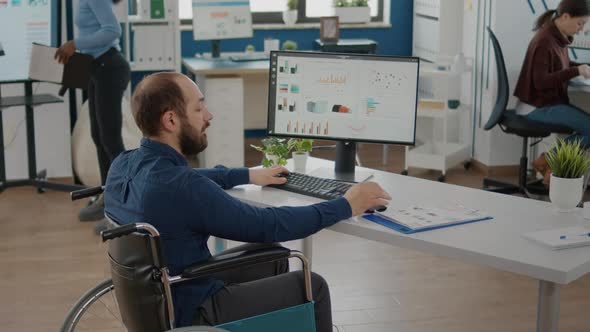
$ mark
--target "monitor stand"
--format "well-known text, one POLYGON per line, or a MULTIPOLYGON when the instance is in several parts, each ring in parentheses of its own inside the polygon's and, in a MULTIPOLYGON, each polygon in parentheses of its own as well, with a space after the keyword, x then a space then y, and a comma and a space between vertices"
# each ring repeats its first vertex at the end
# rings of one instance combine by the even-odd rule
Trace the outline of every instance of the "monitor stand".
POLYGON ((208 53, 203 53, 203 57, 204 59, 209 61, 216 62, 226 60, 229 58, 225 57, 221 58, 221 40, 217 39, 211 41, 211 55, 207 54, 208 53))
POLYGON ((219 59, 221 51, 220 50, 220 45, 221 41, 219 40, 212 40, 211 51, 211 57, 214 59, 219 59))
POLYGON ((374 172, 370 171, 360 170, 355 170, 356 152, 356 142, 340 141, 336 145, 336 160, 334 169, 325 167, 321 167, 310 172, 309 175, 318 177, 331 179, 348 182, 363 182, 372 177, 374 172))

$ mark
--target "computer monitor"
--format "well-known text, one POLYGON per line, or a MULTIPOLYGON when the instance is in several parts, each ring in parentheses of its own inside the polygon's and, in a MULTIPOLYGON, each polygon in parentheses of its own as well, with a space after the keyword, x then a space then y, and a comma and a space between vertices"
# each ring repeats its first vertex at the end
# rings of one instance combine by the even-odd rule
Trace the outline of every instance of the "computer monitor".
POLYGON ((192 0, 193 12, 193 30, 194 40, 212 40, 212 57, 217 58, 220 56, 220 43, 221 39, 249 38, 253 36, 252 23, 252 19, 249 1, 221 0, 212 1, 208 0, 192 0))
POLYGON ((307 138, 338 141, 334 177, 338 179, 349 180, 355 179, 354 175, 356 148, 355 142, 415 145, 419 58, 411 57, 311 52, 272 51, 270 59, 268 113, 267 133, 272 136, 307 138))

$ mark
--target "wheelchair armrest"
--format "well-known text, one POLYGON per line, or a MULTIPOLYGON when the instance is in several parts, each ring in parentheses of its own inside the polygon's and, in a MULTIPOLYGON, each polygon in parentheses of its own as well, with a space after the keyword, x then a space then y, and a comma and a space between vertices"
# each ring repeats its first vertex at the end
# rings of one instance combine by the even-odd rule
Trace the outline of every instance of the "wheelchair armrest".
POLYGON ((281 259, 288 258, 291 254, 291 250, 276 244, 249 244, 239 247, 243 250, 237 251, 232 251, 231 249, 213 257, 206 261, 195 264, 186 268, 182 273, 182 278, 198 278, 230 269, 248 267, 262 263, 276 261, 281 259))

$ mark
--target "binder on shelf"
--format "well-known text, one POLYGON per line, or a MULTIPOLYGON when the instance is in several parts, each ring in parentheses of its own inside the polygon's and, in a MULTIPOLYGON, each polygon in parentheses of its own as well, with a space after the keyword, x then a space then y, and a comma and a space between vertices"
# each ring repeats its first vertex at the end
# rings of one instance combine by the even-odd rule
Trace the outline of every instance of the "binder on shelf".
POLYGON ((429 207, 413 206, 403 209, 389 209, 385 211, 365 215, 364 218, 371 221, 394 230, 405 234, 409 234, 443 228, 492 219, 492 217, 481 211, 469 209, 459 205, 442 207, 429 207))
POLYGON ((29 69, 29 78, 35 80, 55 83, 60 84, 65 88, 73 88, 86 89, 90 79, 93 60, 92 56, 79 53, 74 53, 70 58, 67 64, 60 64, 54 57, 57 48, 35 43, 32 44, 31 55, 29 69))

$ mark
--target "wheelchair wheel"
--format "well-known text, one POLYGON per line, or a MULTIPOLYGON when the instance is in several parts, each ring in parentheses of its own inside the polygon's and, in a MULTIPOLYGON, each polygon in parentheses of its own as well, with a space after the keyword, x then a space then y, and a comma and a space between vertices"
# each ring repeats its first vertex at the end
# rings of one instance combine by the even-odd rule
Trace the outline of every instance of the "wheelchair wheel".
POLYGON ((116 301, 114 286, 110 278, 103 281, 83 295, 69 311, 64 321, 60 330, 62 332, 85 331, 126 331, 120 316, 118 305, 116 301))

